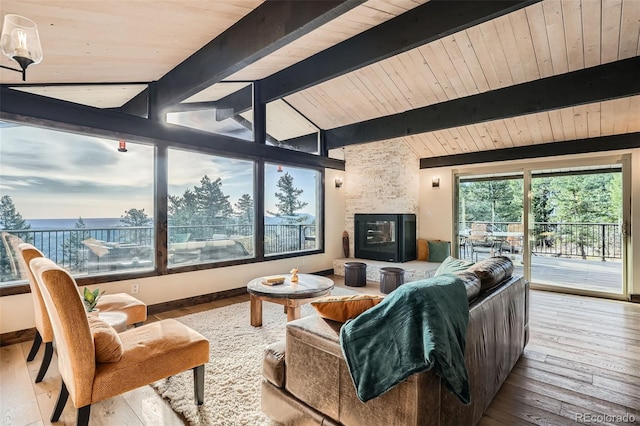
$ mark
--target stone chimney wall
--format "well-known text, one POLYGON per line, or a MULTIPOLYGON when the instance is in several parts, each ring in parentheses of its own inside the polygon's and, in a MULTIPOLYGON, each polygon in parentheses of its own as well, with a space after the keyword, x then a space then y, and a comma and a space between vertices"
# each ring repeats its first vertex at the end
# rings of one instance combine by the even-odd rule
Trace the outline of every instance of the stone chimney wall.
POLYGON ((344 185, 346 201, 345 230, 349 233, 350 241, 350 257, 354 257, 354 214, 359 213, 414 213, 419 219, 419 158, 411 148, 401 139, 348 146, 344 147, 345 171, 344 185))

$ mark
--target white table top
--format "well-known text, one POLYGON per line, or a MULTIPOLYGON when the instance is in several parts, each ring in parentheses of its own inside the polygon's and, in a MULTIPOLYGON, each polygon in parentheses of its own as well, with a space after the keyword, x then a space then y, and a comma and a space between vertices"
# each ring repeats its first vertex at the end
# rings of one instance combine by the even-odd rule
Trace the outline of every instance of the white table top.
POLYGON ((333 281, 326 277, 308 274, 298 274, 298 282, 291 282, 291 274, 283 274, 285 281, 283 284, 271 285, 262 284, 263 277, 259 277, 252 280, 247 284, 247 291, 251 294, 279 299, 302 299, 322 296, 328 293, 334 286, 333 281))
POLYGON ((497 231, 489 233, 489 236, 502 237, 521 237, 525 234, 522 232, 508 232, 497 231))

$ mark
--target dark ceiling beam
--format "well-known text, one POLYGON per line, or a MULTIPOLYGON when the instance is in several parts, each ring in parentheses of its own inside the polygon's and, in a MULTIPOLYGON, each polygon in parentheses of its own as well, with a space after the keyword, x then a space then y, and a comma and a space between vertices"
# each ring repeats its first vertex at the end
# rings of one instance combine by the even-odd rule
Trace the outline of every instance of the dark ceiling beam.
POLYGON ((631 96, 640 94, 640 56, 584 69, 453 100, 332 129, 326 131, 327 147, 331 149, 349 145, 383 140, 518 116, 631 96))
POLYGON ((550 143, 508 148, 444 156, 425 158, 420 159, 420 168, 423 169, 495 162, 500 161, 508 161, 539 158, 553 156, 568 155, 619 150, 624 149, 631 149, 640 147, 640 132, 627 134, 607 136, 561 142, 550 143))
MULTIPOLYGON (((216 83, 330 21, 361 4, 365 0, 309 0, 305 1, 295 0, 279 0, 277 1, 266 1, 170 71, 158 80, 158 108, 164 108, 179 103, 206 88, 216 83)), ((123 112, 132 113, 126 103, 123 107, 123 112)))
POLYGON ((236 115, 251 108, 252 102, 252 86, 250 85, 240 90, 223 97, 218 100, 213 101, 195 102, 184 102, 167 108, 167 112, 177 112, 212 109, 232 109, 236 115))
POLYGON ((314 155, 261 144, 257 144, 236 138, 208 133, 175 125, 167 124, 119 112, 91 107, 18 91, 3 87, 0 90, 0 119, 20 122, 27 125, 42 126, 83 134, 89 134, 112 138, 116 140, 122 138, 139 142, 165 145, 170 147, 197 148, 216 154, 286 163, 311 167, 344 170, 344 161, 314 155))
POLYGON ((262 98, 267 102, 277 99, 363 67, 479 24, 535 3, 541 0, 500 0, 496 1, 442 0, 432 0, 308 58, 262 80, 262 98))
POLYGON ((0 86, 5 87, 20 89, 36 87, 63 87, 67 86, 71 87, 86 86, 119 86, 142 85, 147 85, 151 82, 145 81, 141 81, 137 82, 78 82, 38 83, 19 83, 5 84, 7 83, 0 84, 0 86))
POLYGON ((299 151, 312 153, 313 152, 318 152, 319 148, 319 137, 318 133, 309 134, 275 142, 277 146, 290 147, 299 151))

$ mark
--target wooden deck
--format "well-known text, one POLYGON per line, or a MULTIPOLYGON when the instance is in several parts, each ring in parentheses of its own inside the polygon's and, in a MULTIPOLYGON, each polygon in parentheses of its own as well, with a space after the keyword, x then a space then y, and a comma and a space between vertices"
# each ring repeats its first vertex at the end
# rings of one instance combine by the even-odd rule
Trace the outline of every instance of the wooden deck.
MULTIPOLYGON (((579 258, 540 256, 532 256, 531 283, 542 284, 556 287, 616 294, 622 294, 622 265, 621 261, 610 260, 604 261, 596 259, 586 260, 579 258)), ((522 263, 514 260, 514 273, 524 275, 522 263)), ((490 253, 480 253, 479 259, 488 257, 490 253)))

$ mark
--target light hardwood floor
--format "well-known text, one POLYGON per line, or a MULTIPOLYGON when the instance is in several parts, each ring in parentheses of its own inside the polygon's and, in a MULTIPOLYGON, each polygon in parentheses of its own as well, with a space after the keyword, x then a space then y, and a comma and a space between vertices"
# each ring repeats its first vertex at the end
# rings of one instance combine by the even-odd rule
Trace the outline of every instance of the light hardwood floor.
MULTIPOLYGON (((626 424, 620 419, 602 417, 606 415, 634 416, 636 425, 640 423, 640 305, 615 301, 537 291, 531 291, 531 338, 525 352, 481 420, 480 425, 575 425, 577 419, 589 424, 626 424)), ((55 357, 43 383, 33 384, 41 358, 41 354, 32 362, 26 363, 30 342, 0 348, 0 425, 47 425, 59 391, 60 382, 55 357)), ((91 425, 181 425, 186 424, 148 385, 91 407, 91 425)), ((247 295, 154 315, 149 321, 180 316, 249 300, 247 295)), ((59 424, 75 425, 76 410, 68 403, 59 424)), ((366 292, 377 292, 378 283, 368 283, 367 287, 350 289, 366 292)), ((337 286, 343 286, 342 277, 333 276, 337 286)))

